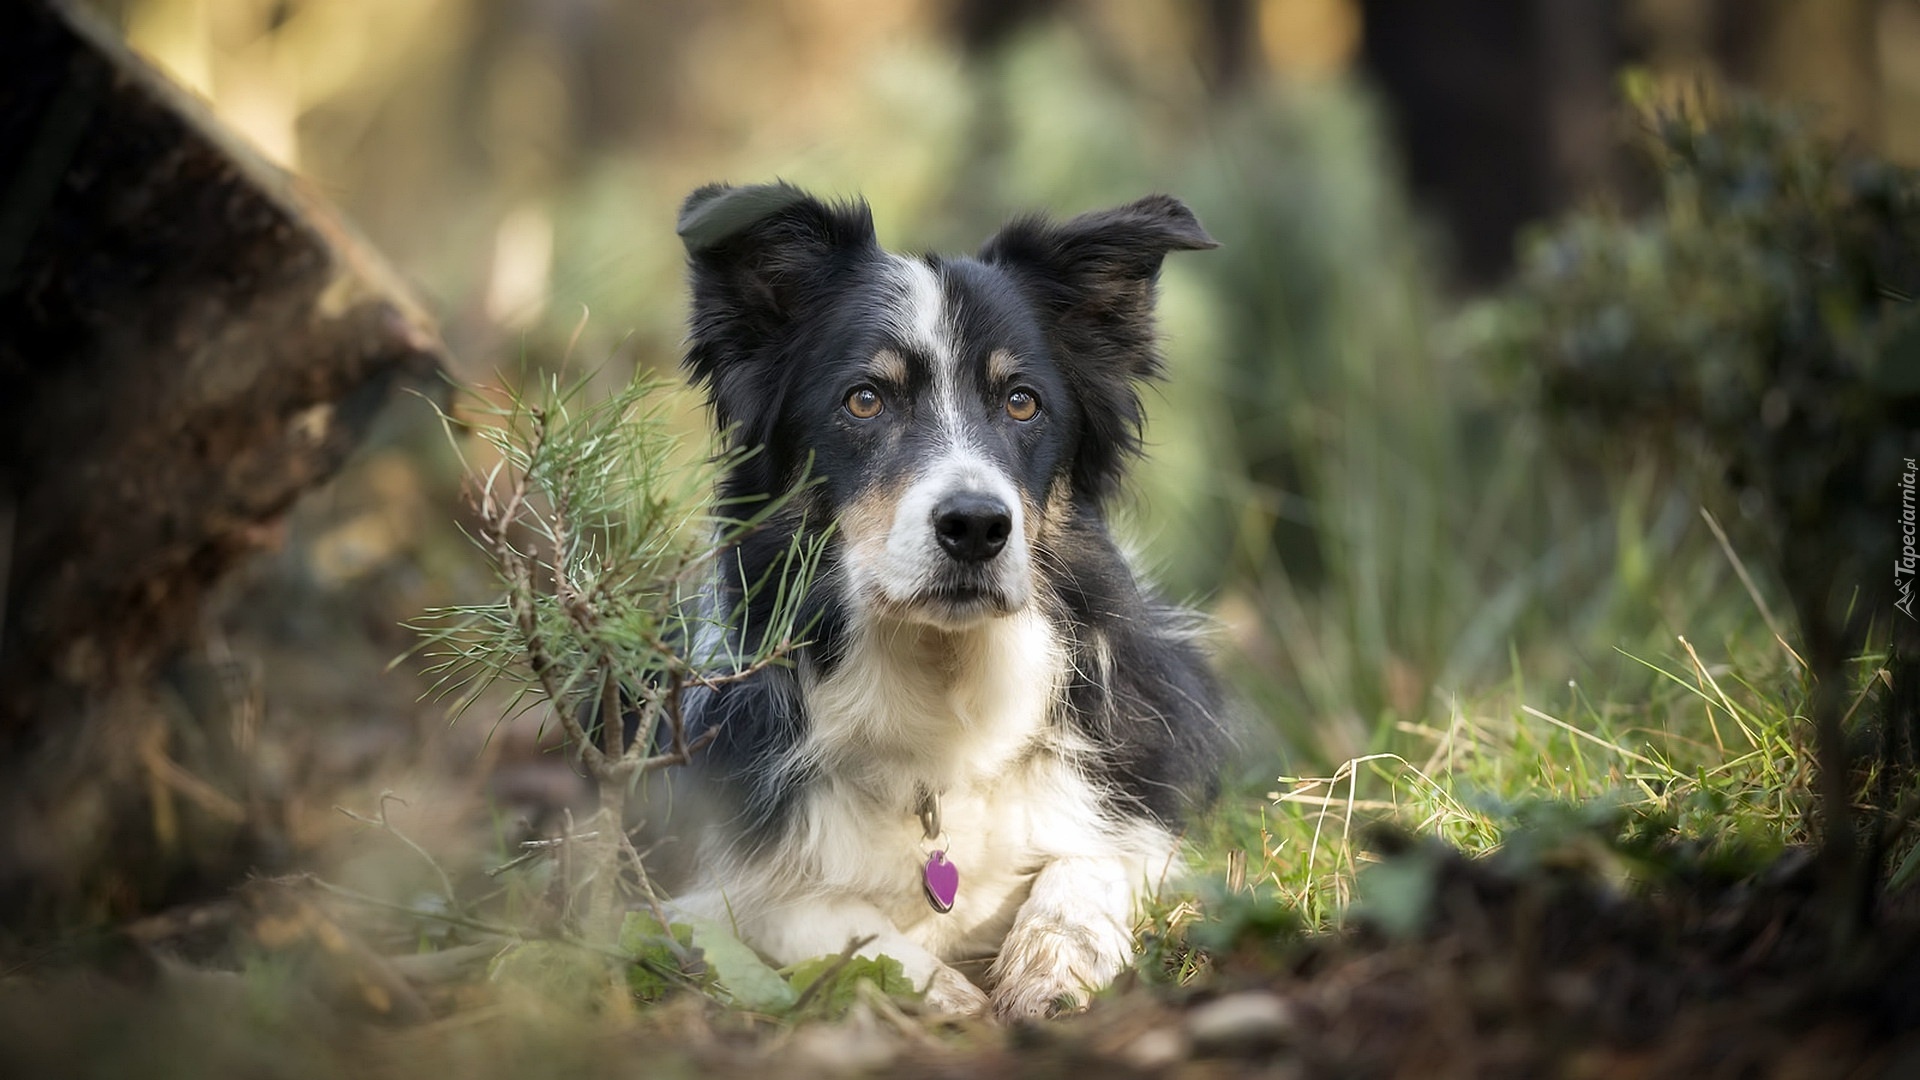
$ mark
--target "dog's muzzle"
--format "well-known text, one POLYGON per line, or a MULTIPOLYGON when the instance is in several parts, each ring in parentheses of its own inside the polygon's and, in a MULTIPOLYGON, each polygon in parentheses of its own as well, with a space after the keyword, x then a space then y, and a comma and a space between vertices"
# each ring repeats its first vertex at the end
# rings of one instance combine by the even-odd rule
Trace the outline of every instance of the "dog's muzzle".
POLYGON ((984 564, 995 558, 1004 548, 1012 530, 1012 512, 998 496, 978 492, 963 492, 947 496, 936 505, 932 514, 932 526, 940 548, 951 558, 963 564, 984 564))
POLYGON ((937 464, 901 492, 887 516, 889 524, 883 536, 862 529, 879 515, 852 514, 850 585, 855 596, 868 597, 899 617, 954 629, 1021 610, 1029 601, 1033 592, 1028 546, 1024 533, 1024 509, 1011 482, 989 463, 957 456, 937 464))

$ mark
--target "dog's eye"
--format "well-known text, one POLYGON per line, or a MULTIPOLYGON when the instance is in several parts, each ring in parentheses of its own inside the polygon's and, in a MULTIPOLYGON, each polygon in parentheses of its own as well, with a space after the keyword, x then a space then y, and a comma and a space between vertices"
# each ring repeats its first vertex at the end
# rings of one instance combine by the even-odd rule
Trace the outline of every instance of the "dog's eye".
POLYGON ((883 402, 878 392, 870 386, 861 386, 851 392, 845 402, 845 408, 850 414, 859 419, 871 419, 879 415, 883 408, 883 402))
POLYGON ((1006 406, 1007 414, 1014 420, 1023 422, 1033 419, 1039 411, 1040 405, 1038 398, 1033 392, 1024 388, 1013 390, 1008 396, 1006 406))

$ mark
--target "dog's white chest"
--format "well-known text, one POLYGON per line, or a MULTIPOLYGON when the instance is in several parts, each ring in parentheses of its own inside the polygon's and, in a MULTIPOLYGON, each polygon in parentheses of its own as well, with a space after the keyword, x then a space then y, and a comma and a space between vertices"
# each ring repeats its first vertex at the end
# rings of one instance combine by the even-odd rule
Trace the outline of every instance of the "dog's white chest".
POLYGON ((991 783, 947 790, 939 795, 940 831, 929 840, 911 801, 881 802, 871 794, 842 783, 822 785, 808 807, 804 846, 811 851, 815 884, 829 892, 856 895, 883 911, 905 935, 944 960, 988 955, 994 952, 1028 893, 1035 873, 1054 857, 1100 850, 1099 814, 1093 788, 1063 761, 1047 753, 1039 753, 1006 770, 991 783), (924 884, 925 864, 935 850, 958 871, 958 884, 951 911, 941 913, 927 900, 924 884))
POLYGON ((796 754, 876 795, 919 786, 958 794, 992 787, 1018 758, 1035 752, 1050 736, 1048 718, 1065 677, 1064 647, 1045 616, 1031 609, 960 633, 879 621, 864 627, 832 674, 824 676, 802 671, 812 731, 796 754))
POLYGON ((1048 718, 1064 677, 1063 648, 1042 614, 1028 611, 959 635, 876 630, 855 646, 830 677, 809 681, 807 699, 815 730, 806 752, 828 778, 811 794, 796 845, 813 885, 860 896, 887 913, 901 931, 941 957, 992 953, 1026 896, 1035 872, 1051 858, 1097 850, 1102 817, 1095 787, 1073 765, 1076 737, 1050 727, 1048 718), (959 882, 951 912, 940 913, 925 898, 925 862, 936 849, 958 870, 959 882), (918 813, 928 793, 938 799, 939 828, 928 838, 918 813))

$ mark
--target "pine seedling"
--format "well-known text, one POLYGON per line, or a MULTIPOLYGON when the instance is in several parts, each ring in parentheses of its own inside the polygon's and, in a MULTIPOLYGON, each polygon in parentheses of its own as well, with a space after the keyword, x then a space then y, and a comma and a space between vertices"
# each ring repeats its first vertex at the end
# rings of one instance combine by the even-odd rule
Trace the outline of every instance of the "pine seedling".
MULTIPOLYGON (((734 546, 791 505, 807 484, 803 476, 785 494, 736 505, 715 501, 713 478, 753 451, 730 451, 713 460, 689 454, 672 426, 672 397, 656 379, 643 373, 613 396, 589 401, 586 380, 566 385, 551 376, 505 392, 504 402, 481 405, 470 433, 481 445, 462 457, 475 524, 472 536, 493 570, 499 592, 484 602, 434 610, 417 626, 440 695, 458 695, 462 712, 486 689, 500 682, 513 687, 512 708, 543 708, 599 794, 598 814, 576 834, 591 844, 572 860, 587 891, 583 911, 575 912, 590 939, 612 939, 625 905, 620 886, 630 873, 647 901, 655 901, 629 834, 629 804, 645 776, 687 762, 720 732, 689 738, 681 704, 689 689, 740 680, 767 666, 787 662, 804 635, 801 600, 819 562, 820 540, 797 540, 774 571, 746 585, 749 599, 772 593, 771 614, 752 636, 726 632, 744 615, 744 599, 736 610, 715 610, 710 585, 718 574, 736 572, 734 546)), ((456 422, 442 415, 452 438, 456 422)))

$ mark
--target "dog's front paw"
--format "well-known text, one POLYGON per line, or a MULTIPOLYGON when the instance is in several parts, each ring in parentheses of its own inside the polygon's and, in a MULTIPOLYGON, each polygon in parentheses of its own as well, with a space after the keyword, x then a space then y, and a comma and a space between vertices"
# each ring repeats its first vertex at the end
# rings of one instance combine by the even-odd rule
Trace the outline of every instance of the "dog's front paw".
POLYGON ((1131 941, 1114 940, 1115 935, 1098 933, 1092 928, 1048 921, 1019 926, 1010 934, 992 970, 992 1004, 996 1017, 1006 1022, 1084 1010, 1091 994, 1108 984, 1128 959, 1131 941))
POLYGON ((978 1016, 986 1013, 989 1003, 987 995, 957 970, 944 965, 935 970, 927 986, 923 1000, 928 1009, 959 1016, 978 1016))

